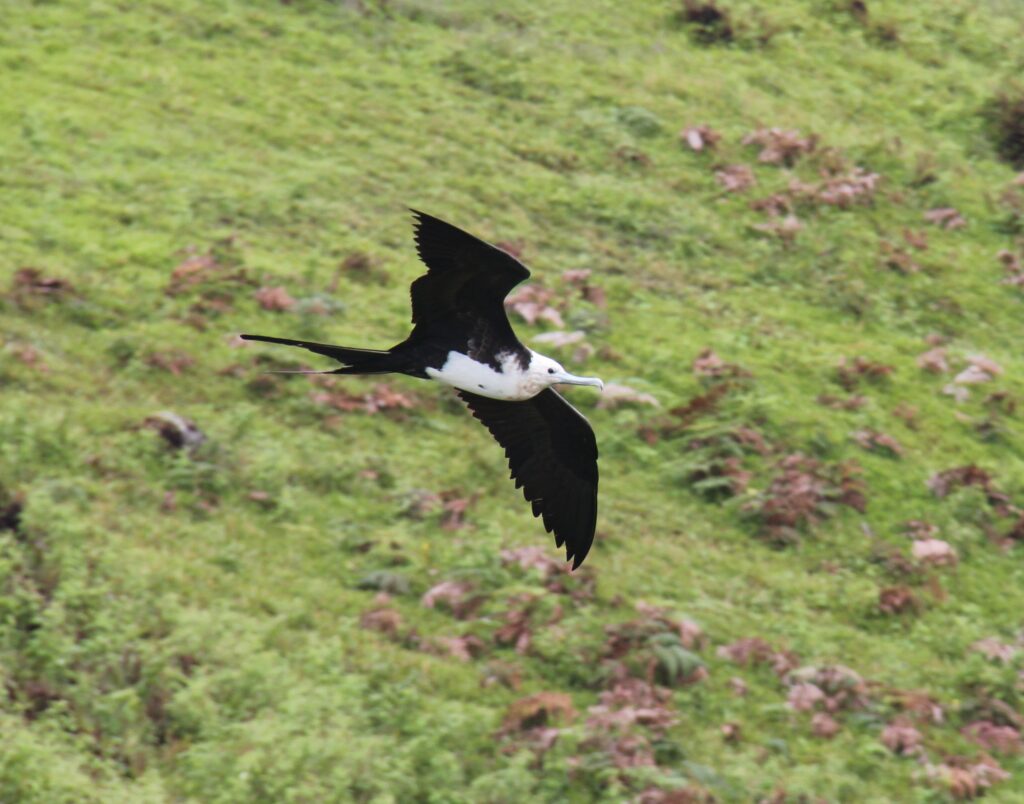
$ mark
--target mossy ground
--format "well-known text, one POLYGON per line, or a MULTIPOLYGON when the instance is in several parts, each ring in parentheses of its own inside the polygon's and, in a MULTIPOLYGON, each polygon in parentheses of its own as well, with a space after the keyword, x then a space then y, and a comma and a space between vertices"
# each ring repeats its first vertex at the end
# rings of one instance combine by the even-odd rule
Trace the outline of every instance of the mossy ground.
MULTIPOLYGON (((0 801, 621 801, 646 789, 699 788, 732 802, 785 793, 840 801, 945 800, 951 784, 881 744, 894 690, 924 690, 944 709, 943 723, 916 723, 932 766, 981 752, 959 732, 997 699, 1022 718, 1019 656, 1004 666, 969 650, 985 636, 1011 644, 1024 623, 1022 545, 1000 542, 1010 525, 975 486, 937 498, 925 484, 938 471, 976 463, 1016 505, 1024 505, 1022 296, 995 255, 1019 249, 1023 205, 986 127, 985 106, 1023 67, 1024 12, 1012 2, 727 2, 732 41, 696 36, 673 2, 593 3, 270 2, 14 3, 0 4, 0 337, 0 508, 21 495, 21 521, 0 531, 0 801), (408 331, 408 282, 418 274, 406 206, 437 214, 489 239, 517 243, 539 282, 567 294, 561 272, 589 268, 608 305, 573 301, 565 315, 597 351, 572 367, 654 395, 662 407, 595 408, 596 394, 570 392, 596 428, 602 453, 600 538, 587 562, 597 596, 547 594, 537 573, 501 564, 500 548, 552 544, 508 481, 500 450, 442 388, 399 378, 389 386, 416 399, 415 409, 368 413, 325 408, 307 378, 266 379, 266 367, 322 364, 275 347, 234 348, 240 330, 386 348, 408 331), (671 693, 678 724, 657 740, 657 766, 623 771, 593 743, 584 712, 598 702, 604 626, 636 618, 635 602, 656 604, 701 624, 708 677, 671 693), (872 684, 872 705, 836 716, 843 728, 832 740, 812 735, 809 715, 786 709, 786 686, 767 668, 735 666, 714 648, 751 635, 798 653, 804 665, 846 665, 872 684), (782 455, 799 452, 831 467, 855 460, 863 469, 865 512, 838 505, 783 548, 767 543, 757 516, 782 455), (793 242, 756 227, 772 221, 750 201, 821 179, 829 163, 879 173, 878 191, 846 208, 800 200, 793 242), (694 438, 754 428, 772 449, 744 454, 747 487, 725 501, 709 501, 691 486, 694 438), (569 693, 577 711, 543 759, 497 732, 511 703, 538 691, 569 693), (714 385, 691 368, 706 347, 747 373, 716 407, 671 436, 642 438, 673 422, 669 413, 714 385), (763 125, 817 134, 819 149, 788 167, 761 163, 741 138, 763 125), (960 556, 957 567, 899 570, 885 550, 909 557, 906 520, 928 520, 960 556), (488 600, 465 622, 421 605, 420 594, 444 579, 471 581, 488 600), (411 494, 421 490, 477 496, 461 529, 441 530, 439 513, 403 517, 411 494), (144 420, 164 409, 192 419, 209 439, 193 452, 171 450, 144 420), (520 653, 494 639, 517 595, 537 596, 530 649, 520 653), (960 403, 942 389, 979 353, 1004 369, 960 403), (216 280, 167 293, 176 265, 210 252, 216 280), (484 652, 471 662, 425 650, 438 636, 478 635, 484 652), (893 371, 844 390, 835 367, 860 355, 893 371), (729 194, 714 177, 717 166, 750 164, 757 186, 729 194), (696 152, 679 142, 679 129, 700 123, 723 134, 715 150, 696 152), (951 371, 932 375, 916 365, 930 334, 943 339, 951 371), (894 616, 879 612, 880 588, 908 587, 919 606, 894 616), (862 449, 850 436, 866 427, 895 437, 904 455, 862 449), (282 286, 299 302, 288 311, 264 310, 253 297, 258 286, 282 286), (924 222, 927 210, 955 207, 967 224, 950 230, 924 222), (360 627, 376 604, 399 613, 398 629, 360 627), (908 273, 886 266, 886 242, 907 251, 921 269, 908 273), (15 272, 28 267, 71 284, 45 292, 15 272), (865 395, 861 408, 837 411, 817 397, 865 395), (522 677, 519 688, 480 682, 501 671, 522 677), (906 245, 902 231, 927 232, 927 251, 906 245), (369 271, 338 269, 352 254, 369 257, 369 271), (725 722, 740 723, 742 739, 723 742, 725 722), (391 602, 375 604, 374 585, 392 588, 391 602)), ((992 790, 999 801, 1024 800, 1024 759, 994 754, 1009 776, 992 790)), ((355 378, 334 389, 362 395, 375 383, 355 378)), ((527 339, 549 327, 515 324, 527 339)))

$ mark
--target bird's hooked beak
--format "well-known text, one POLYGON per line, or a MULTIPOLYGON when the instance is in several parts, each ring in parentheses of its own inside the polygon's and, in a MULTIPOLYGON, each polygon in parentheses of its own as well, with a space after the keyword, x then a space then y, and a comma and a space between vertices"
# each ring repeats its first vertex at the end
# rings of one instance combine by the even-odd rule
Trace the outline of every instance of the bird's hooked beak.
POLYGON ((603 390, 604 384, 601 379, 594 377, 584 377, 571 374, 563 371, 556 375, 556 383, 563 384, 593 386, 603 390))

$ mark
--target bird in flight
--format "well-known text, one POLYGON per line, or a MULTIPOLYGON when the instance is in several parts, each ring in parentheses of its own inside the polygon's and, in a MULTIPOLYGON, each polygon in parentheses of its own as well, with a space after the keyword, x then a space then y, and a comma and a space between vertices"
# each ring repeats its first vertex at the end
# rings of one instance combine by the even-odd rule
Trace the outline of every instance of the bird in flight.
POLYGON ((571 375, 556 361, 524 346, 514 334, 504 308, 504 299, 513 288, 531 275, 528 269, 512 255, 438 218, 414 210, 416 250, 428 271, 411 284, 413 331, 404 341, 385 351, 354 348, 284 338, 243 334, 243 339, 295 346, 336 359, 343 367, 326 373, 349 375, 396 373, 437 381, 453 387, 470 410, 505 450, 512 477, 559 546, 565 545, 566 559, 579 568, 593 543, 597 517, 598 453, 595 436, 587 420, 554 389, 555 384, 587 385, 604 388, 601 379, 571 375))

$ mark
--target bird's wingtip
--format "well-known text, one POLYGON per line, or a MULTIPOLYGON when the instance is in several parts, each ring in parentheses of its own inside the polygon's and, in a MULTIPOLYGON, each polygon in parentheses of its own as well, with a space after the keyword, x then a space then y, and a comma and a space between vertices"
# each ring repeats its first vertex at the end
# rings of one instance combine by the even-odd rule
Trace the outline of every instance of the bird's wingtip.
POLYGON ((425 225, 433 218, 430 215, 410 206, 408 211, 412 212, 414 236, 418 242, 425 225))

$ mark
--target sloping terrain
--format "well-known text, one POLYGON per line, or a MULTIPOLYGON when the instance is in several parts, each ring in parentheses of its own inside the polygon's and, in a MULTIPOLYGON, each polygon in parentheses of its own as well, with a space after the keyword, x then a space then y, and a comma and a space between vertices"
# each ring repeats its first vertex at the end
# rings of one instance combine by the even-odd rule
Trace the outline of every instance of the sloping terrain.
POLYGON ((1024 355, 1024 165, 1016 164, 1024 134, 1024 10, 1015 2, 696 2, 581 3, 271 0, 127 4, 102 1, 0 5, 0 586, 0 801, 134 801, 941 801, 990 793, 994 801, 1024 800, 1024 355), (236 339, 242 330, 383 349, 408 333, 408 283, 422 271, 411 243, 411 205, 515 250, 534 272, 510 313, 526 342, 619 389, 567 391, 598 431, 602 477, 599 537, 584 567, 572 575, 508 478, 500 448, 444 388, 406 378, 287 377, 268 370, 331 367, 327 359, 236 339))

